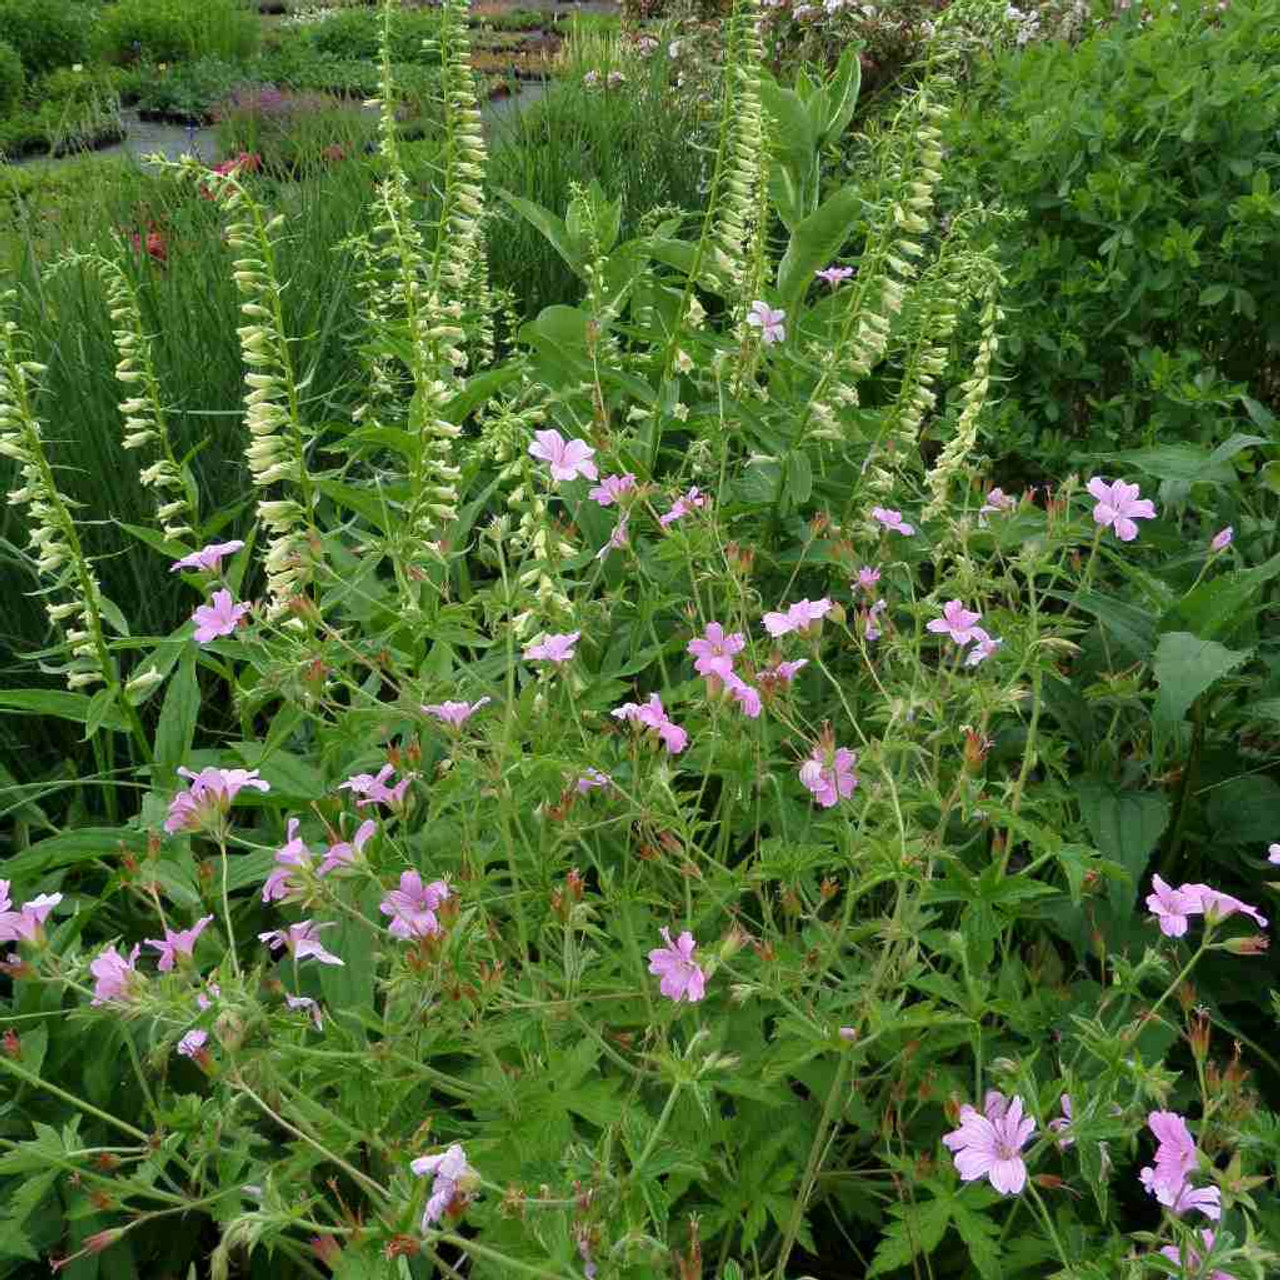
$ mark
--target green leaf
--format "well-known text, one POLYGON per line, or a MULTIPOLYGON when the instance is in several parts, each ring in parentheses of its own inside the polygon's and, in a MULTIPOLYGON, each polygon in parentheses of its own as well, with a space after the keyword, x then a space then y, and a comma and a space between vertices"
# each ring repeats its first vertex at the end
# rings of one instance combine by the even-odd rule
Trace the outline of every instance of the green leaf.
POLYGON ((1230 572, 1201 583, 1169 609, 1159 622, 1161 632, 1189 631, 1204 640, 1219 639, 1233 634, 1252 618, 1256 610, 1246 608, 1254 598, 1260 596, 1262 587, 1280 573, 1280 554, 1253 568, 1230 572))
POLYGON ((499 187, 494 189, 499 196, 537 230, 542 234, 576 275, 583 276, 584 260, 573 240, 564 220, 550 210, 534 202, 499 187))
POLYGON ((835 74, 822 93, 825 119, 820 127, 821 135, 820 143, 824 146, 836 145, 851 121, 860 95, 862 69, 860 54, 862 47, 861 41, 846 47, 837 66, 835 74))
POLYGON ((386 534, 390 515, 386 501, 376 491, 354 487, 335 480, 320 479, 316 481, 316 487, 324 496, 359 515, 386 534))
POLYGON ((1156 720, 1169 725, 1181 720, 1196 698, 1250 657, 1254 650, 1231 650, 1216 642, 1182 631, 1166 633, 1160 637, 1153 664, 1153 670, 1159 689, 1153 713, 1156 720))
POLYGON ((951 1202, 952 1222, 967 1247, 969 1259, 984 1280, 999 1280, 1002 1274, 1001 1252, 998 1246, 999 1228, 986 1214, 975 1212, 966 1205, 962 1197, 958 1196, 951 1202))
POLYGON ((1130 881, 1113 883, 1110 890, 1110 901, 1115 919, 1127 919, 1131 914, 1137 898, 1139 884, 1154 850, 1170 819, 1171 806, 1167 797, 1161 793, 1125 791, 1105 779, 1084 779, 1076 786, 1081 812, 1096 847, 1106 858, 1124 868, 1130 881))
POLYGON ((127 828, 79 828, 37 842, 22 852, 4 859, 5 876, 24 883, 55 869, 115 856, 121 846, 133 853, 145 852, 147 844, 147 833, 127 828))
POLYGON ((1161 480, 1190 485, 1197 483, 1228 485, 1236 480, 1235 470, 1224 460, 1215 461, 1209 450, 1199 446, 1188 444, 1166 444, 1150 448, 1128 451, 1109 456, 1161 480))
POLYGON ((917 1205, 894 1205, 889 1211, 897 1220, 888 1225, 867 1273, 869 1277, 908 1266, 916 1256, 930 1253, 940 1242, 945 1233, 951 1217, 951 1202, 946 1199, 933 1199, 917 1205))
POLYGON ((156 730, 154 749, 155 767, 160 777, 169 777, 186 758, 194 742, 200 699, 199 687, 196 672, 196 651, 189 646, 182 656, 176 673, 167 688, 156 730))
POLYGON ((861 198, 855 186, 846 186, 837 191, 794 227, 786 251, 778 269, 777 284, 780 307, 789 312, 794 311, 815 276, 815 272, 828 264, 844 244, 853 230, 855 218, 861 204, 861 198))
MULTIPOLYGON (((68 691, 52 690, 18 689, 14 690, 0 690, 0 711, 21 714, 49 715, 87 725, 89 719, 92 699, 86 695, 68 691)), ((98 722, 101 726, 117 730, 127 729, 127 723, 118 707, 111 706, 98 722)))
POLYGON ((1267 843, 1273 840, 1280 820, 1280 783, 1262 774, 1231 779, 1209 792, 1206 815, 1215 845, 1247 845, 1267 843))
POLYGON ((1224 284, 1214 284, 1203 289, 1199 296, 1199 305, 1203 307, 1210 307, 1215 306, 1227 297, 1229 290, 1229 286, 1224 284))

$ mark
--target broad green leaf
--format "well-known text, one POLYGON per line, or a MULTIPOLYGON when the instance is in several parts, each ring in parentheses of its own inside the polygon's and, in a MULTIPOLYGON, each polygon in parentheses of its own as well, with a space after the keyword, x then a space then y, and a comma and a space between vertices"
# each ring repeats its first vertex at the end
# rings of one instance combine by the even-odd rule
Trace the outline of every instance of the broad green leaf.
POLYGON ((828 146, 838 144, 856 109, 860 92, 862 68, 860 54, 863 45, 859 42, 846 46, 834 75, 821 95, 825 112, 825 119, 819 127, 821 134, 821 145, 828 146))
POLYGON ((499 187, 494 189, 501 198, 542 234, 571 269, 580 277, 583 273, 584 261, 583 256, 570 233, 564 220, 550 210, 534 202, 499 187))
POLYGON ((1170 800, 1163 793, 1126 791, 1106 779, 1085 779, 1076 785, 1081 812, 1095 845, 1104 857, 1124 868, 1130 878, 1128 882, 1113 882, 1109 895, 1114 918, 1127 921, 1137 899, 1138 887, 1154 850, 1169 821, 1171 810, 1170 800))
POLYGON ((169 777, 178 766, 182 764, 193 746, 200 703, 200 694, 196 671, 196 653, 194 648, 188 647, 181 658, 178 668, 166 691, 156 731, 154 748, 155 766, 161 777, 169 777))
POLYGON ((1189 444, 1166 444, 1149 448, 1127 451, 1111 456, 1157 479, 1185 484, 1205 483, 1228 486, 1236 479, 1235 470, 1224 460, 1215 461, 1210 451, 1200 446, 1189 444))
POLYGON ((862 199, 854 186, 846 186, 837 191, 793 228, 786 252, 778 268, 777 285, 780 307, 789 312, 794 311, 815 276, 816 271, 826 266, 837 254, 852 232, 862 199))
POLYGON ((1202 582, 1167 611, 1160 621, 1159 631, 1188 631, 1205 640, 1220 639, 1235 633, 1254 616, 1256 609, 1247 607, 1260 595, 1262 587, 1280 573, 1280 555, 1276 555, 1252 569, 1234 571, 1202 582))
POLYGON ((1181 720, 1196 698, 1250 657, 1253 650, 1231 650, 1214 641, 1202 639, 1188 632, 1168 632, 1160 637, 1152 667, 1159 687, 1153 714, 1156 720, 1169 725, 1181 720))
POLYGON ((1280 783, 1265 775, 1258 774, 1232 779, 1212 789, 1208 795, 1207 818, 1216 845, 1259 845, 1271 842, 1280 826, 1280 783))
POLYGON ((868 1277, 909 1266, 914 1258, 931 1252, 940 1243, 950 1221, 950 1201, 946 1199, 933 1199, 920 1204, 891 1206, 890 1213, 896 1220, 888 1225, 867 1273, 868 1277))
MULTIPOLYGON (((61 690, 16 689, 12 690, 0 690, 0 712, 31 715, 48 715, 84 724, 88 723, 92 699, 87 695, 61 690)), ((119 730, 127 729, 127 723, 119 708, 112 706, 98 722, 104 727, 119 730)))
POLYGON ((147 843, 147 833, 127 828, 79 828, 37 842, 22 852, 7 858, 4 863, 5 877, 24 884, 52 870, 94 861, 99 858, 115 859, 121 847, 132 853, 144 853, 147 843))

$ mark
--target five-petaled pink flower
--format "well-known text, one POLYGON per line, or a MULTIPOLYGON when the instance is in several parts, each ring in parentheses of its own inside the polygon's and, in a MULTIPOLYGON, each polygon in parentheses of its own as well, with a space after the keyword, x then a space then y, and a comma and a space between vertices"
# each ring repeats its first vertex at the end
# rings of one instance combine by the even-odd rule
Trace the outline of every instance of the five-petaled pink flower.
POLYGON ((212 543, 176 561, 171 567, 171 573, 186 569, 220 573, 222 559, 242 549, 245 544, 240 539, 223 543, 212 543))
POLYGON ((232 634, 238 627, 241 621, 250 611, 251 606, 246 603, 235 603, 229 591, 222 589, 214 593, 211 604, 198 606, 191 616, 196 625, 194 638, 198 644, 206 644, 217 638, 232 634))
POLYGON ((961 1108, 959 1128, 945 1135, 942 1141, 953 1154, 956 1169, 962 1181, 967 1182, 986 1176, 994 1189, 1002 1194, 1019 1194, 1026 1184, 1027 1172, 1021 1152, 1035 1128, 1034 1118, 1023 1115, 1024 1103, 1019 1095, 1007 1102, 1002 1095, 992 1091, 987 1094, 984 1114, 967 1104, 961 1108))
POLYGON ((594 789, 607 787, 612 785, 612 778, 594 767, 590 767, 576 779, 575 788, 579 794, 584 795, 594 789))
POLYGON ((867 642, 874 642, 880 638, 882 631, 879 621, 880 617, 887 608, 887 602, 882 598, 875 601, 866 612, 864 627, 864 635, 867 642))
POLYGON ((366 819, 357 829, 352 841, 340 840, 329 845, 317 871, 317 876, 324 876, 336 870, 354 866, 363 855, 364 846, 376 831, 377 826, 374 820, 366 819))
POLYGON ((765 683, 779 683, 790 685, 799 671, 808 664, 808 659, 800 659, 792 661, 779 661, 774 666, 767 668, 759 673, 759 679, 765 683))
POLYGON ((1087 491, 1097 501, 1093 511, 1094 522, 1103 527, 1111 527, 1120 539, 1126 542, 1134 540, 1139 532, 1136 520, 1155 518, 1157 513, 1152 500, 1139 498, 1140 488, 1137 484, 1130 484, 1118 479, 1109 485, 1101 477, 1094 477, 1086 484, 1087 491))
MULTIPOLYGON (((1170 1244, 1161 1248, 1159 1252, 1175 1264, 1183 1268, 1183 1275, 1199 1277, 1203 1280, 1234 1280, 1230 1274, 1218 1268, 1213 1269, 1207 1276, 1203 1276, 1203 1257, 1192 1247, 1187 1244, 1184 1259, 1177 1245, 1170 1244)), ((1215 1234, 1211 1229, 1203 1228, 1200 1232, 1200 1238, 1206 1253, 1212 1252, 1215 1240, 1215 1234)), ((1220 3, 1220 8, 1225 6, 1220 3)))
POLYGON ((661 978, 659 989, 662 994, 677 1003, 681 1001, 696 1002, 702 1000, 705 994, 705 973, 693 958, 697 945, 691 933, 684 930, 674 944, 671 939, 669 929, 664 927, 659 930, 665 945, 649 952, 649 972, 661 978))
POLYGON ((523 656, 526 661, 543 661, 560 664, 570 661, 575 657, 575 647, 581 635, 580 630, 571 633, 559 634, 544 634, 540 640, 525 647, 523 656))
POLYGON ((213 831, 220 827, 239 791, 248 787, 265 793, 270 790, 269 784, 258 776, 258 770, 222 769, 209 766, 194 773, 184 767, 177 769, 179 775, 190 780, 189 789, 175 796, 169 807, 164 829, 172 835, 182 831, 213 831))
POLYGON ((615 474, 604 477, 599 484, 588 491, 588 497, 604 508, 621 501, 626 494, 635 491, 637 483, 634 473, 615 474))
POLYGON ((1268 921, 1256 908, 1229 894, 1216 890, 1205 884, 1193 883, 1180 886, 1180 891, 1198 904, 1199 910, 1211 924, 1215 924, 1237 913, 1249 915, 1260 928, 1266 928, 1268 921))
POLYGON ((1072 1101, 1069 1095, 1063 1094, 1060 1099, 1062 1116, 1050 1121, 1047 1126, 1050 1130, 1065 1136, 1060 1136, 1057 1144, 1060 1150, 1067 1150, 1074 1142, 1074 1138, 1070 1136, 1070 1129, 1073 1118, 1073 1110, 1072 1101))
POLYGON ((285 1001, 288 1008, 297 1011, 306 1011, 315 1026, 316 1030, 322 1032, 324 1023, 322 1010, 319 1004, 312 998, 303 996, 295 996, 286 992, 285 1001))
POLYGON ((670 720, 665 711, 659 694, 653 693, 646 704, 627 703, 612 710, 611 715, 625 721, 638 724, 656 732, 670 754, 680 754, 688 743, 688 732, 670 720))
POLYGON ((912 536, 915 532, 915 527, 904 520, 900 511, 877 506, 872 509, 872 517, 888 531, 896 532, 904 536, 912 536))
POLYGON ((1170 1111, 1157 1111, 1149 1114, 1148 1125, 1158 1142, 1154 1165, 1140 1169, 1139 1177, 1144 1188, 1162 1204, 1177 1215, 1194 1210, 1202 1212, 1213 1221, 1221 1217, 1220 1192, 1217 1187, 1192 1188, 1188 1177, 1198 1166, 1198 1154, 1194 1140, 1183 1117, 1170 1111))
POLYGON ((90 972, 96 981, 91 1004, 96 1006, 111 1002, 125 1002, 131 997, 133 984, 141 978, 135 973, 135 964, 142 948, 136 945, 127 959, 112 946, 104 949, 90 964, 90 972))
POLYGON ((824 808, 834 807, 840 800, 851 796, 859 781, 854 771, 857 757, 855 752, 846 748, 833 749, 820 742, 799 768, 799 780, 814 796, 817 803, 824 808))
POLYGON ((1275 864, 1280 864, 1280 843, 1271 843, 1268 848, 1268 862, 1275 864))
POLYGON ((926 628, 933 633, 947 636, 955 643, 962 646, 969 644, 975 637, 975 625, 981 617, 980 613, 966 610, 959 599, 952 599, 944 605, 942 617, 929 621, 926 628))
POLYGON ((261 897, 264 903, 283 900, 292 894, 300 893, 306 888, 303 881, 291 878, 294 872, 300 869, 309 870, 312 864, 312 856, 305 843, 298 835, 299 820, 291 817, 287 823, 287 842, 275 852, 275 866, 264 883, 261 897))
POLYGON ((394 772, 394 766, 387 762, 375 776, 365 773, 351 776, 339 786, 338 790, 347 789, 357 796, 356 807, 362 808, 375 803, 396 807, 402 803, 413 776, 408 774, 392 788, 385 785, 394 772))
POLYGON ((972 629, 971 639, 975 642, 965 657, 965 667, 975 667, 995 654, 1003 643, 1001 639, 990 636, 985 629, 975 625, 972 629))
POLYGON ((192 957, 195 945, 204 930, 214 919, 211 914, 199 919, 194 926, 185 930, 174 931, 165 925, 165 939, 146 939, 146 944, 161 953, 157 968, 162 972, 167 972, 173 969, 176 959, 192 957))
POLYGON ((179 1041, 176 1049, 177 1055, 193 1059, 203 1050, 208 1038, 207 1031, 200 1029, 193 1029, 185 1034, 179 1041))
POLYGON ((1001 488, 995 487, 988 491, 984 503, 979 510, 980 519, 990 514, 1000 513, 1010 511, 1017 507, 1018 501, 1014 496, 1005 494, 1001 488))
POLYGON ((418 1176, 433 1176, 432 1190, 424 1210, 421 1225, 423 1232, 442 1218, 463 1187, 464 1182, 476 1178, 475 1170, 467 1163, 462 1146, 454 1143, 442 1154, 418 1158, 412 1161, 410 1166, 413 1173, 418 1176))
POLYGON ((0 941, 11 942, 37 942, 41 939, 44 923, 51 910, 63 899, 61 894, 46 895, 41 894, 23 904, 21 910, 13 911, 9 895, 10 885, 9 880, 0 880, 0 941))
POLYGON ((832 266, 815 272, 816 277, 823 280, 834 290, 837 286, 854 275, 854 268, 839 266, 832 266))
POLYGON ((581 439, 566 441, 557 430, 549 429, 535 432, 535 442, 527 449, 530 455, 547 463, 554 481, 570 481, 579 476, 593 480, 597 479, 598 471, 593 459, 595 450, 581 439))
POLYGON ((1226 526, 1211 538, 1210 549, 1212 553, 1219 553, 1227 548, 1232 543, 1234 536, 1233 526, 1226 526))
POLYGON ((611 551, 624 549, 628 545, 629 515, 624 512, 620 516, 608 540, 596 554, 595 558, 602 561, 611 551))
POLYGON ((746 644, 746 637, 741 633, 733 633, 726 635, 721 623, 711 622, 707 627, 703 637, 690 640, 686 651, 695 657, 695 670, 699 675, 725 678, 734 670, 734 656, 743 650, 746 644))
POLYGON ((339 966, 344 965, 344 961, 326 950, 318 937, 318 930, 331 927, 333 922, 315 924, 308 919, 289 926, 286 930, 267 931, 258 934, 258 938, 273 950, 284 949, 298 960, 313 957, 320 963, 339 966))
POLYGON ((434 936, 442 931, 435 912, 451 895, 449 887, 442 879, 425 884, 416 870, 402 872, 398 889, 388 890, 379 907, 381 913, 392 918, 388 929, 391 935, 404 940, 434 936))
POLYGON ((828 597, 813 601, 806 598, 794 603, 784 612, 774 611, 766 612, 763 616, 763 625, 770 636, 776 638, 794 631, 807 632, 815 623, 819 623, 831 611, 832 603, 828 597))
POLYGON ((439 704, 428 704, 421 707, 423 712, 456 729, 460 728, 474 713, 491 701, 491 697, 485 696, 473 703, 462 701, 446 701, 439 704))
POLYGON ((659 517, 659 524, 664 528, 695 510, 706 507, 708 500, 707 496, 700 493, 699 489, 695 486, 690 488, 685 494, 677 497, 669 511, 659 517))
POLYGON ((723 677, 724 686, 748 718, 755 719, 760 716, 762 708, 759 690, 743 681, 735 672, 731 671, 723 677))
POLYGON ((1198 903, 1186 895, 1179 889, 1175 889, 1164 881, 1159 875, 1155 873, 1152 880, 1153 891, 1146 899, 1147 908, 1158 918, 1161 931, 1167 937, 1182 937, 1187 932, 1189 915, 1199 913, 1198 903))
POLYGON ((767 345, 784 341, 786 336, 785 323, 785 311, 770 308, 766 302, 757 300, 752 305, 746 318, 747 325, 760 329, 763 342, 767 345))
POLYGON ((856 586, 869 594, 873 594, 881 577, 881 570, 868 566, 864 566, 859 570, 856 586))

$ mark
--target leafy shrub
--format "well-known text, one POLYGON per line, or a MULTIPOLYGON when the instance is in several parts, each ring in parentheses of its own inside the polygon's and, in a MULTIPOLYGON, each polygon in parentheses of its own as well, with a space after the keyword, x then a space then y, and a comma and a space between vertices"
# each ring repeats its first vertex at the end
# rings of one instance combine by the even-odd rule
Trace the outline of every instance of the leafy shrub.
POLYGON ((140 110, 184 121, 206 121, 211 119, 216 105, 247 78, 242 64, 228 62, 218 58, 201 58, 195 61, 174 66, 162 74, 153 73, 140 79, 134 99, 140 110))
MULTIPOLYGON (((366 60, 349 60, 320 52, 304 41, 288 41, 276 48, 264 52, 254 65, 255 78, 296 90, 313 91, 363 99, 375 96, 378 91, 379 66, 366 60)), ((438 85, 438 68, 420 63, 396 63, 394 68, 398 99, 415 111, 434 93, 438 85)))
POLYGON ((0 37, 18 51, 28 74, 33 78, 55 69, 87 61, 96 12, 88 6, 71 0, 0 0, 0 37))
POLYGON ((0 118, 12 113, 21 101, 25 83, 25 75, 22 60, 16 49, 6 41, 0 40, 0 118))
POLYGON ((0 151, 15 157, 41 152, 57 155, 66 155, 116 142, 124 137, 119 98, 109 77, 68 71, 55 74, 42 82, 40 98, 34 106, 0 122, 0 151))
POLYGON ((374 136, 374 121, 357 106, 320 94, 282 90, 271 85, 242 86, 218 105, 215 113, 221 152, 231 155, 246 153, 259 155, 268 171, 293 174, 314 163, 342 161, 361 155, 374 136))
MULTIPOLYGON (((322 22, 304 29, 303 34, 294 38, 303 38, 322 54, 344 60, 377 63, 383 18, 376 8, 352 8, 334 12, 322 22)), ((392 14, 390 51, 394 62, 434 65, 439 59, 438 52, 426 44, 436 33, 437 24, 431 12, 405 9, 392 14)))
POLYGON ((258 46, 259 30, 256 12, 240 0, 122 0, 103 11, 97 41, 103 57, 122 64, 139 60, 166 63, 197 58, 216 58, 231 62, 249 57, 258 46))
POLYGON ((1244 0, 1225 9, 1164 11, 1147 23, 1135 12, 1072 48, 1045 44, 997 60, 980 93, 959 117, 953 142, 966 155, 967 193, 990 193, 1026 211, 1026 227, 1008 261, 1010 334, 1005 346, 1007 424, 994 448, 1054 471, 1078 454, 1173 439, 1221 440, 1238 419, 1241 394, 1262 402, 1272 396, 1280 335, 1280 157, 1273 143, 1280 128, 1280 10, 1244 0))

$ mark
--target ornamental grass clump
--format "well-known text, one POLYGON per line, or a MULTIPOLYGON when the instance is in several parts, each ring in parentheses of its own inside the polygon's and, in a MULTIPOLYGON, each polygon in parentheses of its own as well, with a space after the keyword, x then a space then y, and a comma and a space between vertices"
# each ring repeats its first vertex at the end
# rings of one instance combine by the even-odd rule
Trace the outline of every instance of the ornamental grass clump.
MULTIPOLYGON (((1250 718, 1273 677, 1257 621, 1269 580, 1275 496, 1237 493, 1230 546, 1211 546, 1228 513, 1128 463, 1015 499, 990 485, 977 454, 1000 323, 999 274, 964 238, 990 214, 975 205, 941 238, 931 221, 936 119, 953 87, 927 76, 873 155, 879 194, 865 201, 833 171, 807 195, 768 180, 785 131, 752 44, 755 7, 741 3, 723 85, 722 173, 744 176, 747 191, 718 186, 685 239, 679 217, 624 240, 617 203, 583 186, 564 210, 520 207, 585 281, 582 305, 557 304, 521 321, 501 356, 485 319, 489 225, 455 0, 438 15, 452 102, 442 216, 426 220, 402 169, 385 57, 379 178, 355 259, 364 276, 350 326, 369 376, 358 414, 334 419, 308 394, 307 347, 277 255, 291 231, 278 190, 238 165, 215 175, 189 158, 171 175, 226 213, 243 313, 245 501, 150 542, 187 619, 167 636, 136 635, 102 601, 56 475, 66 448, 35 415, 36 361, 11 328, 1 416, 51 590, 75 624, 38 658, 98 690, 0 692, 0 704, 78 720, 95 758, 36 798, 19 795, 24 827, 0 882, 6 1129, 0 1136, 0 1258, 129 1274, 544 1277, 1055 1276, 1265 1276, 1275 1270, 1272 1013, 1247 1000, 1267 975, 1269 829, 1236 813, 1273 761, 1250 718), (736 107, 758 100, 767 156, 748 155, 736 107)), ((805 91, 831 126, 856 97, 852 60, 805 91)), ((794 172, 827 162, 818 135, 794 172)))

